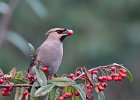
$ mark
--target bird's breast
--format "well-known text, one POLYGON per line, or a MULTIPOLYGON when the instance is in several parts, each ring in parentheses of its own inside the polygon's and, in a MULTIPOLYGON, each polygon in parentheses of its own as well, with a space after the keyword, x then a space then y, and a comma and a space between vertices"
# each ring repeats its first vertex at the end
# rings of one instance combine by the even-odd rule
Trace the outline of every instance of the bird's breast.
POLYGON ((44 43, 43 43, 39 49, 38 53, 37 54, 37 60, 38 60, 44 65, 49 67, 51 71, 52 70, 57 71, 61 63, 63 54, 63 44, 62 43, 54 42, 49 43, 51 42, 46 42, 44 43))

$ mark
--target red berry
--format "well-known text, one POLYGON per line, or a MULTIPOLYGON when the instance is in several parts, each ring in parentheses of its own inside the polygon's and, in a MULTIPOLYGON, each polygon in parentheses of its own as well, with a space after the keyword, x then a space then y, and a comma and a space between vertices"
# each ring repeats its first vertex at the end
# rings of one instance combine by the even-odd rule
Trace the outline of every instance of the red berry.
POLYGON ((115 77, 118 77, 120 75, 117 73, 115 73, 115 77))
POLYGON ((27 77, 29 78, 27 79, 34 79, 34 78, 33 74, 29 73, 27 77))
POLYGON ((24 91, 22 95, 25 96, 28 94, 28 91, 24 91))
POLYGON ((98 77, 98 81, 103 82, 104 82, 103 77, 98 77))
POLYGON ((126 74, 121 74, 119 75, 123 78, 126 78, 127 77, 126 74))
POLYGON ((73 80, 75 79, 75 76, 70 78, 73 80))
POLYGON ((72 30, 68 30, 67 33, 70 37, 73 33, 73 31, 72 30))
POLYGON ((68 98, 71 98, 72 97, 72 93, 67 93, 68 98))
POLYGON ((1 95, 2 93, 2 96, 7 96, 11 93, 7 91, 2 91, 1 95))
POLYGON ((42 67, 42 71, 46 73, 47 71, 48 73, 48 68, 49 67, 46 66, 42 67))
POLYGON ((102 84, 101 82, 101 86, 105 88, 106 88, 107 84, 108 83, 103 82, 102 84))
POLYGON ((81 73, 82 72, 78 71, 76 73, 77 76, 81 75, 81 73))
POLYGON ((63 94, 64 99, 65 98, 68 98, 67 93, 63 94))
POLYGON ((71 79, 75 78, 75 75, 72 73, 70 73, 69 76, 71 79))
POLYGON ((114 81, 118 81, 118 77, 114 77, 113 79, 114 81))
POLYGON ((102 76, 102 80, 103 78, 104 82, 107 78, 107 76, 102 76))
POLYGON ((3 91, 7 92, 8 90, 9 92, 9 88, 4 88, 3 91))
POLYGON ((64 100, 64 97, 63 96, 59 96, 58 99, 59 100, 64 100))
POLYGON ((13 92, 14 87, 13 86, 9 88, 10 93, 12 90, 13 92))
POLYGON ((2 79, 0 79, 0 84, 4 84, 2 83, 6 82, 2 79))
POLYGON ((96 74, 97 76, 98 72, 97 70, 93 70, 92 69, 91 74, 96 74))
POLYGON ((111 74, 111 76, 112 78, 117 77, 120 75, 116 73, 115 73, 111 74))
POLYGON ((77 91, 75 91, 75 94, 74 92, 75 96, 79 96, 79 92, 77 91))
POLYGON ((105 88, 102 86, 100 86, 98 87, 99 91, 103 91, 105 88))
POLYGON ((93 92, 92 89, 88 89, 88 93, 92 93, 93 92))
POLYGON ((6 96, 6 92, 4 91, 2 91, 2 94, 1 92, 2 96, 6 96))
POLYGON ((121 68, 120 71, 121 72, 124 74, 126 74, 126 70, 123 68, 121 68))
POLYGON ((120 75, 118 78, 118 81, 122 81, 123 79, 120 75))
POLYGON ((110 70, 115 71, 116 69, 116 67, 114 66, 110 68, 112 69, 110 70))
POLYGON ((112 80, 112 77, 111 76, 107 76, 107 80, 108 82, 112 80))
POLYGON ((113 72, 110 76, 113 78, 116 76, 113 72))
POLYGON ((1 74, 0 72, 0 79, 3 75, 2 72, 1 74))
POLYGON ((62 97, 67 98, 71 98, 72 97, 72 93, 66 93, 62 95, 64 96, 62 97))
POLYGON ((87 89, 92 89, 92 85, 90 84, 86 84, 87 89))

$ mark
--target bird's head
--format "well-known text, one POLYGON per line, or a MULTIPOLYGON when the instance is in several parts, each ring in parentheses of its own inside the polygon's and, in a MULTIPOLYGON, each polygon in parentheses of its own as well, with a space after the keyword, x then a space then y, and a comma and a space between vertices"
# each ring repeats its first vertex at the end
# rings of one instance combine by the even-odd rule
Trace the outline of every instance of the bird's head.
POLYGON ((55 40, 59 40, 59 41, 63 42, 64 38, 68 36, 71 36, 73 33, 73 31, 69 29, 59 28, 52 28, 54 29, 50 29, 46 34, 47 35, 49 39, 55 40))

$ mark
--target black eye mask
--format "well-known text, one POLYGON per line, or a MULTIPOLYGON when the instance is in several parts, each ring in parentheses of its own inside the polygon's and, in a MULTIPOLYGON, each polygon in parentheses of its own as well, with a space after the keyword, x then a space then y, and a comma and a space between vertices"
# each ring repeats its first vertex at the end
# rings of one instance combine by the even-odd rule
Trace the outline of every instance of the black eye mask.
POLYGON ((67 30, 65 29, 63 30, 57 30, 55 31, 59 34, 61 34, 67 30))

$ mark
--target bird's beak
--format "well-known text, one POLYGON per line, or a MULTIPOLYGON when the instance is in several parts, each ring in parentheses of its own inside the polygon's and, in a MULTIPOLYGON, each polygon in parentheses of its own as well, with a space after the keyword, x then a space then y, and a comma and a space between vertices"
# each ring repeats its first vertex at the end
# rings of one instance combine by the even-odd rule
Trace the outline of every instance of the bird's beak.
POLYGON ((69 29, 66 29, 63 33, 64 35, 71 36, 73 33, 73 31, 69 29))

